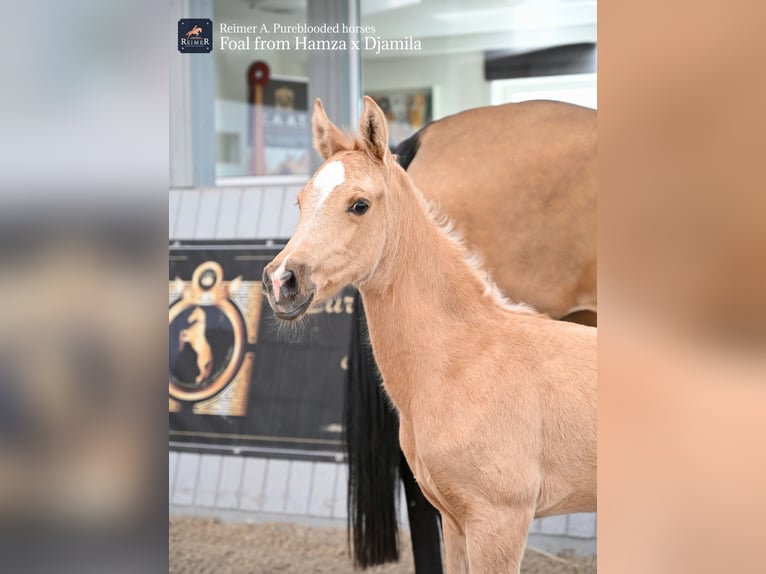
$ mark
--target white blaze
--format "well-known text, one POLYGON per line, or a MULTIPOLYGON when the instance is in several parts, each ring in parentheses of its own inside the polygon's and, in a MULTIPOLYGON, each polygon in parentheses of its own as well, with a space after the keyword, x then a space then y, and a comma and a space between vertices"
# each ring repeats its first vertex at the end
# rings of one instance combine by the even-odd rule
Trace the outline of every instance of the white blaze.
POLYGON ((281 285, 281 278, 285 271, 285 267, 288 257, 285 258, 280 266, 276 271, 271 274, 272 285, 273 289, 273 294, 275 302, 278 302, 279 300, 281 285))
POLYGON ((337 160, 331 162, 324 166, 322 170, 317 174, 314 180, 314 187, 318 196, 315 211, 319 209, 323 203, 336 187, 345 181, 345 171, 343 163, 337 160))
MULTIPOLYGON (((318 172, 314 179, 314 189, 317 196, 317 202, 314 211, 315 213, 334 190, 338 186, 342 184, 345 180, 345 168, 341 161, 336 160, 331 162, 324 166, 322 170, 318 172)), ((278 303, 282 284, 281 279, 285 272, 285 267, 290 255, 288 255, 283 260, 278 269, 271 274, 274 300, 278 303)))

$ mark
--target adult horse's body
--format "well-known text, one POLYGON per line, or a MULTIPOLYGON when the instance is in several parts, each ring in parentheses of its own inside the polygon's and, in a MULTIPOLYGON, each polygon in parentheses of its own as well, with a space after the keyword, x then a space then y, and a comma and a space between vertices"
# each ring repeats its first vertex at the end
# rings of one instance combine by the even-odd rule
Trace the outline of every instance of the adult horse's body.
MULTIPOLYGON (((596 112, 589 109, 557 102, 538 101, 469 110, 434 122, 398 146, 396 156, 422 194, 439 205, 441 211, 450 217, 472 251, 482 257, 500 289, 512 299, 524 301, 552 317, 596 325, 596 112)), ((357 301, 357 327, 352 336, 351 363, 358 363, 350 372, 346 397, 346 432, 349 460, 349 516, 355 561, 362 567, 397 559, 396 504, 399 494, 398 476, 400 471, 406 490, 416 569, 419 574, 441 573, 440 543, 435 511, 422 496, 405 461, 400 461, 398 445, 398 421, 380 392, 375 364, 369 358, 364 311, 357 301), (369 441, 375 441, 376 449, 370 453, 369 441)))
POLYGON ((360 139, 349 140, 329 121, 317 100, 313 121, 315 146, 326 162, 299 194, 301 213, 298 229, 282 252, 264 270, 265 291, 277 317, 290 321, 301 317, 312 304, 327 299, 348 283, 355 283, 364 298, 373 348, 387 391, 399 413, 401 447, 427 497, 442 513, 449 572, 518 572, 529 524, 534 516, 595 510, 596 438, 596 329, 556 321, 504 300, 485 275, 468 262, 464 248, 434 222, 425 201, 388 150, 385 117, 371 99, 365 98, 360 139))
POLYGON ((442 212, 452 218, 470 250, 482 256, 485 268, 508 298, 526 302, 556 319, 577 312, 596 312, 596 188, 595 182, 596 116, 595 110, 558 102, 532 101, 523 103, 473 109, 436 121, 402 144, 397 151, 411 179, 429 201, 436 202, 442 212))

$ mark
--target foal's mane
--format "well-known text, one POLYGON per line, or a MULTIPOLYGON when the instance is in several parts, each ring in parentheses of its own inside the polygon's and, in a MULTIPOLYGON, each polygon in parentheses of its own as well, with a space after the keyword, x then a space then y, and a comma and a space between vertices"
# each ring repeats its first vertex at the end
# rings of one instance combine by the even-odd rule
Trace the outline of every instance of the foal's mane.
POLYGON ((542 315, 527 303, 511 301, 505 296, 496 284, 487 270, 483 268, 484 262, 480 255, 468 249, 461 233, 456 229, 452 220, 445 214, 441 212, 437 203, 427 200, 420 190, 416 187, 403 169, 398 174, 408 182, 429 218, 434 224, 453 244, 474 273, 482 282, 485 288, 482 295, 491 297, 501 306, 511 312, 542 315))

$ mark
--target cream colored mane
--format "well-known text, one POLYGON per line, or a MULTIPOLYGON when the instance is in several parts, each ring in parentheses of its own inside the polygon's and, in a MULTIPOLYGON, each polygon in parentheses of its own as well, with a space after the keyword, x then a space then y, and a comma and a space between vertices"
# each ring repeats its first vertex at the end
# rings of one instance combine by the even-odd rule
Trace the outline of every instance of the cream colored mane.
POLYGON ((506 297, 493 280, 490 273, 484 267, 484 262, 481 256, 467 248, 462 234, 456 229, 452 220, 445 214, 441 212, 437 203, 426 199, 417 187, 412 185, 424 208, 429 217, 439 230, 443 232, 458 249, 465 260, 486 286, 483 295, 494 298, 497 303, 509 311, 518 313, 539 314, 532 306, 522 302, 513 302, 506 297))

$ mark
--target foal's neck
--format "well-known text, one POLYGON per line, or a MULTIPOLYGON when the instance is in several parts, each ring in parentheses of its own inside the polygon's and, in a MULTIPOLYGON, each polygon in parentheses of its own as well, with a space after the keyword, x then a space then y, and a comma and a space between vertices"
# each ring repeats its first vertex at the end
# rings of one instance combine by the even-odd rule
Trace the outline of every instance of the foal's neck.
POLYGON ((380 263, 372 275, 358 285, 363 297, 374 354, 384 380, 385 387, 398 410, 406 415, 418 393, 429 392, 426 381, 440 380, 439 374, 448 372, 452 361, 460 360, 461 340, 480 335, 481 327, 497 318, 501 305, 488 291, 486 283, 466 259, 463 249, 433 222, 417 192, 404 172, 393 169, 389 219, 396 228, 388 230, 388 242, 380 263))

